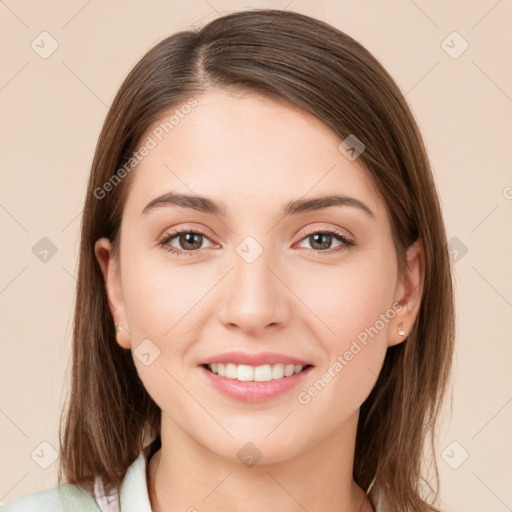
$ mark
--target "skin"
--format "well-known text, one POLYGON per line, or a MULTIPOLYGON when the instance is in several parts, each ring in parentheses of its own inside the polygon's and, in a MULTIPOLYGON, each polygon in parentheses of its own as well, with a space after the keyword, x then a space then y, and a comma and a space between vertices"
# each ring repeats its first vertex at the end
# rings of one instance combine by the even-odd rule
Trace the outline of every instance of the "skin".
MULTIPOLYGON (((213 89, 197 97, 198 104, 140 163, 135 171, 123 213, 119 259, 113 258, 109 239, 98 239, 94 249, 103 273, 112 315, 122 326, 118 344, 133 352, 142 341, 149 338, 161 353, 148 367, 134 357, 140 380, 162 411, 162 448, 150 459, 148 486, 153 511, 196 510, 203 512, 279 510, 285 512, 328 510, 369 512, 373 508, 351 476, 359 408, 375 384, 388 347, 405 339, 396 331, 400 321, 409 333, 417 316, 421 299, 423 258, 419 242, 408 248, 408 274, 399 277, 387 208, 359 160, 351 161, 338 150, 340 140, 315 118, 288 105, 255 95, 213 89), (241 403, 215 391, 198 366, 203 359, 232 349, 253 353, 267 351, 296 356, 315 366, 299 387, 262 403, 241 403), (365 328, 373 325, 396 302, 403 306, 352 360, 307 404, 300 404, 296 396, 320 378, 365 328), (166 206, 141 215, 143 208, 158 195, 171 190, 204 196, 226 203, 226 217, 177 206, 166 206), (374 217, 353 206, 339 206, 282 217, 280 211, 289 200, 333 194, 343 194, 360 200, 372 210, 374 217), (173 228, 205 231, 192 255, 176 256, 157 243, 173 228), (342 244, 335 237, 320 247, 306 230, 313 228, 324 233, 335 228, 355 241, 355 245, 334 253, 342 244), (256 239, 264 252, 250 265, 235 251, 247 235, 256 239), (249 441, 262 453, 257 465, 249 467, 241 463, 236 453, 249 441)), ((185 252, 191 246, 177 236, 169 244, 185 252)), ((148 136, 161 119, 148 129, 148 136)))

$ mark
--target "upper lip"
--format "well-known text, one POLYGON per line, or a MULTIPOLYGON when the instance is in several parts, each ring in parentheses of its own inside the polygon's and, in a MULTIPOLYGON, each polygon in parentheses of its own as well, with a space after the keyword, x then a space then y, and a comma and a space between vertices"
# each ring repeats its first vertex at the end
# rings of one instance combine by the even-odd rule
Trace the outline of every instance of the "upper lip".
POLYGON ((232 363, 238 365, 243 364, 253 366, 259 366, 267 364, 272 365, 278 364, 280 363, 306 366, 312 364, 308 362, 295 357, 283 354, 268 352, 263 352, 255 354, 251 354, 239 351, 233 351, 229 352, 226 352, 210 357, 202 361, 199 365, 210 365, 216 363, 232 363))

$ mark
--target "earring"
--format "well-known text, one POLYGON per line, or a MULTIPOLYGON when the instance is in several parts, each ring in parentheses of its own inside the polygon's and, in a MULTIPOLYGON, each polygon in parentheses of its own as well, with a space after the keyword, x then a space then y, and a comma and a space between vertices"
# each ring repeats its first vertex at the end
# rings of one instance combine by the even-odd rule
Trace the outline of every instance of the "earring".
POLYGON ((115 325, 115 330, 116 338, 118 338, 119 337, 120 329, 121 324, 119 323, 115 325))
POLYGON ((403 322, 400 322, 397 329, 399 335, 404 336, 407 334, 403 328, 403 322))

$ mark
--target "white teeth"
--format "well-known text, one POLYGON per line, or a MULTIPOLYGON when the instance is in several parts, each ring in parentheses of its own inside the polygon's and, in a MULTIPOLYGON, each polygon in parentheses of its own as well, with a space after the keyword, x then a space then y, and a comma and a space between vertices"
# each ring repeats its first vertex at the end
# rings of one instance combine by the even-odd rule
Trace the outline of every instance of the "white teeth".
POLYGON ((277 364, 272 366, 272 378, 275 379, 283 378, 284 376, 284 365, 282 364, 277 364))
POLYGON ((229 363, 225 365, 225 377, 232 379, 236 379, 237 377, 237 367, 235 364, 229 363))
POLYGON ((247 365, 238 365, 235 378, 240 381, 250 381, 254 380, 254 367, 247 365))
POLYGON ((270 365, 263 365, 261 366, 255 367, 254 372, 254 381, 261 382, 268 381, 272 380, 272 369, 270 365))
POLYGON ((293 365, 286 365, 284 368, 284 372, 285 378, 294 374, 295 366, 293 365))
POLYGON ((288 377, 301 372, 304 366, 300 365, 286 365, 282 364, 268 365, 268 364, 255 367, 248 365, 236 365, 232 363, 215 363, 208 365, 209 369, 220 376, 241 381, 251 381, 262 382, 279 379, 284 377, 288 377))

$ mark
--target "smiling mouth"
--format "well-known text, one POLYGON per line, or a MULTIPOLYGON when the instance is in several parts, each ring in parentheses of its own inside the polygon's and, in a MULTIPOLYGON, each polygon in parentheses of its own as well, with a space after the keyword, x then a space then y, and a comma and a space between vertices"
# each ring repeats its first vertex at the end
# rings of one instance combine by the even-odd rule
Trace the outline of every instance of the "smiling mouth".
POLYGON ((277 364, 271 365, 267 364, 258 366, 254 366, 241 364, 239 365, 232 363, 214 363, 201 365, 210 372, 226 378, 236 380, 243 382, 265 382, 283 379, 295 375, 304 371, 313 366, 309 364, 304 366, 300 365, 286 364, 277 364))

